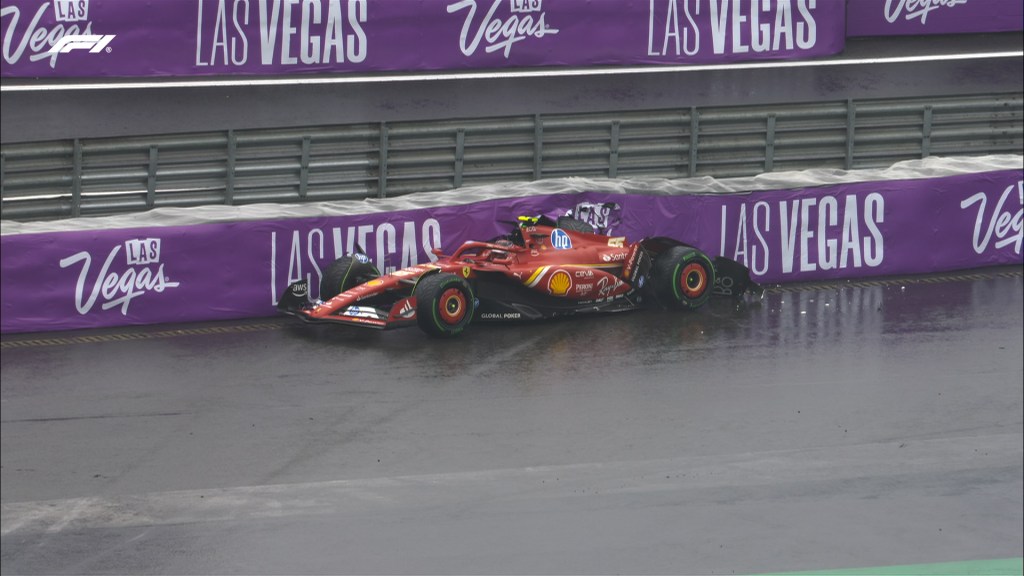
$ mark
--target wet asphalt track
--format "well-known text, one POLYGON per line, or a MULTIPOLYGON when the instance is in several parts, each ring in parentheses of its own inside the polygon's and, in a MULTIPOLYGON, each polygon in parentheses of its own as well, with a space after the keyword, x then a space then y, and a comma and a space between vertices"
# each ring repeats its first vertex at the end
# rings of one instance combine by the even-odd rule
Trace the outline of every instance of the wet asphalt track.
POLYGON ((428 340, 415 329, 385 333, 303 326, 280 320, 4 337, 2 353, 2 573, 64 573, 748 573, 1022 557, 1022 412, 1024 280, 1018 266, 957 277, 773 289, 760 303, 737 307, 724 301, 693 314, 643 312, 522 326, 475 326, 459 341, 428 340))

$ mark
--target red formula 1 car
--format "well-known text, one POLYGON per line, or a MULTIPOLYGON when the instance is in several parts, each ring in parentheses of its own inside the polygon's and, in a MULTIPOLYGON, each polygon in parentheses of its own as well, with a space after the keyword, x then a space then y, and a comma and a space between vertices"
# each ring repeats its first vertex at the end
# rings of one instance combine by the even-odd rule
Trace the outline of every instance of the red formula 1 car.
POLYGON ((750 279, 746 266, 720 256, 713 261, 700 250, 669 238, 655 237, 628 244, 625 238, 596 234, 588 223, 565 217, 555 220, 544 217, 520 217, 510 234, 487 242, 467 241, 449 256, 435 250, 438 260, 381 275, 365 255, 357 254, 336 259, 324 272, 320 285, 320 300, 310 303, 308 281, 293 282, 278 303, 278 310, 310 322, 345 324, 382 329, 418 324, 427 334, 443 337, 457 336, 473 321, 522 321, 592 312, 617 312, 653 305, 676 309, 694 309, 704 305, 712 294, 738 297, 749 291, 759 295, 762 289, 750 279))

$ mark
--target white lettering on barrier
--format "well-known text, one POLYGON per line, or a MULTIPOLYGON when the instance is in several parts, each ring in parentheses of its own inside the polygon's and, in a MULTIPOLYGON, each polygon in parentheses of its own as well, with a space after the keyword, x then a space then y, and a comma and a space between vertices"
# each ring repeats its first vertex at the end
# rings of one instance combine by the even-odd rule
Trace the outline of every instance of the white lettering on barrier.
POLYGON ((196 56, 195 61, 197 66, 226 65, 243 66, 248 60, 248 38, 243 27, 250 24, 250 0, 234 0, 230 11, 228 10, 226 0, 217 0, 216 16, 212 28, 204 31, 203 18, 203 10, 204 0, 199 0, 196 33, 196 56), (204 44, 203 37, 204 32, 212 32, 212 40, 207 57, 207 61, 203 61, 204 44), (229 21, 228 16, 229 12, 231 28, 228 28, 229 21))
MULTIPOLYGON (((366 251, 382 274, 418 265, 420 250, 432 262, 438 260, 432 251, 441 246, 441 226, 437 219, 428 218, 419 226, 414 222, 372 224, 331 228, 330 235, 334 259, 349 254, 366 251)), ((276 305, 280 288, 305 279, 309 284, 318 286, 323 276, 322 264, 330 264, 325 261, 328 248, 324 229, 313 228, 304 235, 295 229, 287 237, 287 271, 283 282, 279 281, 277 272, 278 232, 271 232, 271 302, 276 305)), ((309 296, 311 300, 317 295, 310 291, 309 296)))
POLYGON ((0 10, 0 21, 5 20, 9 21, 3 33, 3 59, 9 65, 17 64, 26 53, 30 62, 48 59, 50 67, 55 68, 59 55, 77 49, 88 49, 91 53, 109 50, 108 45, 115 35, 93 35, 92 30, 92 21, 85 21, 88 16, 88 0, 82 0, 75 5, 69 3, 65 0, 58 0, 54 5, 55 20, 59 22, 49 29, 39 24, 52 5, 48 2, 42 3, 26 26, 24 32, 18 38, 18 26, 22 19, 22 15, 18 6, 3 6, 0 10))
POLYGON ((68 53, 74 50, 86 50, 90 53, 99 53, 103 51, 110 51, 109 44, 115 37, 115 35, 74 35, 68 34, 63 37, 53 45, 49 52, 52 55, 68 53))
POLYGON ((701 27, 695 17, 701 16, 702 6, 708 6, 703 15, 708 18, 712 52, 717 55, 756 53, 798 49, 805 50, 812 49, 817 43, 817 24, 814 14, 818 0, 649 0, 648 56, 696 56, 701 50, 701 27), (743 7, 750 7, 750 14, 744 14, 743 7), (749 46, 743 39, 749 36, 749 46))
POLYGON ((447 12, 451 14, 468 9, 461 31, 460 40, 460 50, 466 57, 473 56, 482 41, 486 41, 485 53, 503 51, 504 58, 508 59, 513 45, 530 37, 541 38, 547 35, 557 34, 559 30, 547 26, 545 13, 542 9, 542 0, 512 0, 512 13, 504 20, 497 19, 495 15, 503 0, 493 0, 491 5, 473 32, 477 10, 477 0, 461 0, 447 6, 447 12))
MULTIPOLYGON (((731 258, 742 263, 749 268, 754 275, 761 276, 768 272, 770 250, 764 234, 771 231, 770 206, 766 201, 759 201, 753 205, 753 224, 748 226, 747 215, 747 204, 741 204, 738 219, 735 248, 731 258), (749 242, 747 231, 751 228, 757 238, 757 244, 753 245, 749 242)), ((727 207, 723 205, 722 214, 721 254, 726 255, 726 231, 728 227, 727 207)))
POLYGON ((818 199, 781 200, 774 204, 764 201, 754 203, 749 217, 747 204, 741 204, 734 222, 730 220, 727 206, 723 205, 721 211, 722 228, 720 249, 722 254, 748 267, 754 276, 763 276, 768 272, 773 253, 773 247, 768 234, 772 231, 773 205, 780 225, 778 244, 782 274, 792 274, 795 269, 801 273, 827 270, 881 266, 884 259, 884 238, 878 225, 884 222, 884 197, 876 192, 859 199, 856 195, 848 195, 844 199, 828 196, 818 199), (732 252, 728 253, 730 230, 735 236, 732 252))
POLYGON ((890 23, 894 23, 905 13, 904 19, 908 21, 919 18, 922 25, 926 24, 928 14, 935 10, 943 7, 948 8, 966 4, 969 0, 886 0, 885 7, 885 19, 890 23))
POLYGON ((156 270, 140 265, 158 263, 160 256, 160 239, 126 240, 127 263, 138 267, 129 266, 123 273, 111 272, 111 267, 121 248, 120 244, 111 250, 94 280, 87 296, 86 292, 92 260, 92 256, 86 251, 80 252, 59 261, 61 269, 83 262, 76 285, 75 296, 76 309, 80 315, 87 315, 102 295, 101 310, 107 310, 120 305, 122 315, 127 315, 132 300, 151 291, 161 293, 166 289, 180 286, 178 282, 171 282, 166 276, 163 263, 156 270))
POLYGON ((363 26, 367 21, 367 0, 199 0, 196 30, 195 66, 244 66, 248 61, 250 40, 246 31, 252 20, 258 22, 260 61, 261 65, 310 65, 351 62, 360 63, 366 59, 368 52, 367 36, 363 26), (204 5, 215 4, 215 17, 204 22, 204 5), (251 14, 255 2, 258 13, 251 14))
POLYGON ((988 201, 986 192, 979 192, 962 201, 960 207, 965 210, 976 204, 979 204, 976 216, 973 237, 973 249, 978 254, 983 254, 988 248, 993 237, 997 239, 994 246, 997 250, 1013 244, 1015 254, 1020 254, 1024 235, 1024 180, 1014 185, 1009 185, 1002 193, 991 214, 986 213, 988 201), (1016 187, 1020 207, 1015 213, 1005 205, 1016 187))
POLYGON ((662 56, 670 54, 669 45, 674 44, 672 55, 678 56, 682 54, 689 56, 695 55, 699 52, 700 40, 700 29, 694 18, 694 14, 700 15, 700 2, 696 0, 683 0, 682 12, 686 19, 680 36, 680 12, 677 0, 668 0, 663 12, 657 11, 655 5, 656 0, 650 0, 648 43, 648 56, 662 56), (664 26, 661 35, 662 39, 660 51, 655 49, 656 21, 656 12, 664 15, 664 26))
POLYGON ((54 5, 55 20, 58 22, 76 22, 88 20, 89 4, 88 0, 54 0, 54 5))
MULTIPOLYGON (((846 197, 840 238, 841 243, 833 239, 822 241, 825 231, 836 224, 823 224, 822 220, 835 223, 837 216, 829 216, 829 211, 838 208, 838 203, 825 202, 818 209, 819 246, 826 250, 817 254, 817 260, 824 259, 830 269, 834 267, 838 257, 838 269, 880 266, 884 258, 883 237, 876 224, 884 222, 884 197, 876 192, 865 196, 862 216, 857 198, 854 194, 846 197), (868 230, 867 234, 862 234, 860 228, 861 221, 868 230)), ((791 208, 787 211, 787 201, 780 202, 781 233, 783 253, 782 262, 782 273, 791 273, 795 264, 795 241, 800 238, 800 272, 813 272, 819 267, 810 249, 810 241, 815 235, 810 229, 810 211, 818 201, 813 198, 806 198, 798 201, 794 200, 791 208), (800 232, 795 231, 799 222, 800 232)))
POLYGON ((597 230, 605 234, 612 234, 616 226, 620 225, 621 219, 621 206, 613 202, 596 203, 588 202, 580 202, 571 210, 566 213, 566 215, 589 224, 597 230))

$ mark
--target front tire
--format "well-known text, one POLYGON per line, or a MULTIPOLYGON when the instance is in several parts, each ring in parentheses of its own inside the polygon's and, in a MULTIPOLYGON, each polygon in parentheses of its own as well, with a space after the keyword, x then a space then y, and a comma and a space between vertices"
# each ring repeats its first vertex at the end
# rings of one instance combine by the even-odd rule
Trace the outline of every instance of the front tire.
POLYGON ((710 298, 715 281, 715 271, 712 262, 703 252, 689 246, 675 246, 658 255, 654 261, 651 279, 656 297, 661 304, 671 309, 695 309, 704 305, 710 298))
POLYGON ((429 335, 437 337, 453 337, 459 335, 471 321, 475 313, 475 299, 470 286, 463 278, 452 274, 440 273, 422 278, 415 287, 414 294, 417 300, 417 322, 421 329, 429 335))
POLYGON ((337 259, 327 268, 322 277, 320 284, 320 299, 326 301, 351 288, 380 276, 379 272, 376 268, 364 255, 359 255, 344 256, 337 259))

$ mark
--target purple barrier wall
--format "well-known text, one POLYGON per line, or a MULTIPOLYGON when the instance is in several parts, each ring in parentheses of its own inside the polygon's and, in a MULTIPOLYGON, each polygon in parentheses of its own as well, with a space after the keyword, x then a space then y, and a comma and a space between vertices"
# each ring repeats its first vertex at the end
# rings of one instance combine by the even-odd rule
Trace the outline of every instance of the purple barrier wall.
POLYGON ((3 0, 3 77, 176 76, 488 68, 646 63, 657 64, 704 63, 764 59, 805 58, 841 52, 845 41, 845 5, 841 0, 768 0, 755 4, 739 0, 172 0, 149 2, 133 0, 3 0), (91 35, 70 43, 69 35, 91 35))
POLYGON ((849 0, 847 16, 847 36, 919 35, 1016 31, 1024 30, 1024 3, 1020 0, 849 0))
POLYGON ((468 239, 490 239, 508 228, 494 221, 524 215, 572 213, 629 240, 660 234, 692 243, 713 255, 724 255, 747 264, 758 281, 771 283, 944 271, 1002 264, 1021 264, 1024 170, 1004 170, 928 179, 852 183, 804 189, 741 194, 660 196, 587 192, 489 200, 471 204, 362 215, 155 228, 3 235, 0 292, 3 333, 140 324, 213 320, 273 315, 276 300, 291 281, 307 277, 315 287, 327 263, 361 245, 382 270, 429 261, 434 246, 450 251, 468 239))

